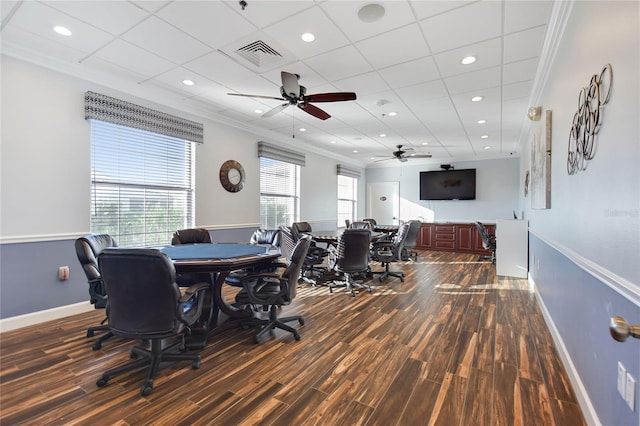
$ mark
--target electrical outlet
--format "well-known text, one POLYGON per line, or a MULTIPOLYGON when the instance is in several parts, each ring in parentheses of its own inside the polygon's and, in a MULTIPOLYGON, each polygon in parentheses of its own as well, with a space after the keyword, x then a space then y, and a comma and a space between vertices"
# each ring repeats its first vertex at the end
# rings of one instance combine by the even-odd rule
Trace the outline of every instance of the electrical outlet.
POLYGON ((620 395, 624 398, 626 398, 626 370, 623 365, 619 361, 618 364, 617 387, 617 389, 620 395))
POLYGON ((626 388, 625 399, 631 410, 635 412, 635 388, 636 382, 634 378, 632 377, 630 373, 626 373, 626 388))
POLYGON ((59 266, 58 277, 60 281, 68 280, 69 278, 69 267, 67 266, 61 266, 60 268, 59 266))

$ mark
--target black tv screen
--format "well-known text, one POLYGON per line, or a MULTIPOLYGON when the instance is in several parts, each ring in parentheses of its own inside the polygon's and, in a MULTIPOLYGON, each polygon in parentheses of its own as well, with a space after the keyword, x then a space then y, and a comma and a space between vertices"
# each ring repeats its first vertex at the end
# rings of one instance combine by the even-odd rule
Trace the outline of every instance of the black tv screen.
POLYGON ((476 169, 462 169, 459 170, 425 171, 420 173, 420 200, 474 200, 476 197, 476 169))

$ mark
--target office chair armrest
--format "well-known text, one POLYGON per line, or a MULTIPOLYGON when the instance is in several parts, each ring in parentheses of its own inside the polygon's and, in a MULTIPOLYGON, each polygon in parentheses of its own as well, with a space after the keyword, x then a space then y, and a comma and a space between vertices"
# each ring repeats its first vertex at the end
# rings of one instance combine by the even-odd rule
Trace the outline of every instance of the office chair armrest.
POLYGON ((273 273, 264 273, 260 274, 250 275, 242 279, 241 282, 251 301, 251 303, 259 305, 267 305, 271 304, 282 296, 282 293, 287 290, 286 284, 287 280, 281 277, 281 275, 273 273), (274 287, 278 285, 278 292, 271 289, 268 291, 263 291, 267 287, 274 287))
POLYGON ((379 261, 390 261, 395 259, 397 255, 396 253, 397 249, 396 245, 391 241, 378 241, 372 244, 371 255, 371 259, 379 261))

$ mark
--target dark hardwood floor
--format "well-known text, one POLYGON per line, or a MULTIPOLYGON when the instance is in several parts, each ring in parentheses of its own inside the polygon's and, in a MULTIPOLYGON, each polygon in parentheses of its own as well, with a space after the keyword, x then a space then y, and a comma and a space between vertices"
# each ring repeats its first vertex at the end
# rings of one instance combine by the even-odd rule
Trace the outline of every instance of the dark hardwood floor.
POLYGON ((139 371, 112 378, 104 389, 94 384, 104 370, 128 361, 132 342, 114 338, 105 342, 101 351, 91 351, 92 339, 86 338, 86 326, 98 324, 104 311, 94 311, 0 334, 0 424, 5 425, 65 425, 69 424, 118 425, 178 424, 185 425, 488 425, 581 425, 584 419, 538 305, 525 280, 497 277, 491 263, 475 261, 477 256, 421 251, 418 262, 391 265, 407 273, 404 284, 395 278, 376 284, 372 293, 362 292, 351 298, 342 288, 329 295, 327 287, 302 285, 293 304, 283 308, 284 313, 302 313, 307 323, 300 327, 301 341, 296 342, 290 334, 276 330, 276 338, 259 345, 253 344, 253 330, 230 329, 212 338, 202 353, 202 368, 193 371, 188 361, 163 369, 156 378, 153 391, 147 398, 139 396, 145 375, 139 371))

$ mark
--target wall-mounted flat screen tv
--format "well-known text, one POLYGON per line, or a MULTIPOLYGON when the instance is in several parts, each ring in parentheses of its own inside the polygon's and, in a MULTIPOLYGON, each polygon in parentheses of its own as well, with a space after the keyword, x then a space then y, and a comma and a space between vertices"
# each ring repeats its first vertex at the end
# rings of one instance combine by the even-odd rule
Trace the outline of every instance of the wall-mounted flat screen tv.
POLYGON ((474 200, 476 197, 476 169, 462 169, 459 170, 424 171, 420 173, 420 200, 474 200))

